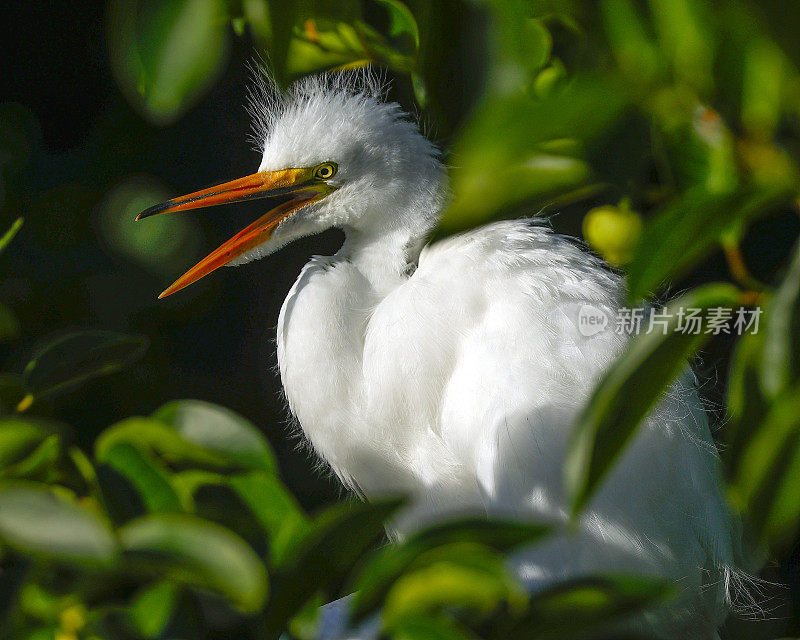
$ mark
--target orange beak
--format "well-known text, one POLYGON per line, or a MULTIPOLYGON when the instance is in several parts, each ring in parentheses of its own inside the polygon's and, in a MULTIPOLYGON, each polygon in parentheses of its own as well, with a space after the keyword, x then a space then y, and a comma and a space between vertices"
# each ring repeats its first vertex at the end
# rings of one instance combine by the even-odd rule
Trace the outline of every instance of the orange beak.
POLYGON ((160 294, 159 299, 171 295, 268 240, 280 222, 301 207, 321 199, 336 188, 313 177, 314 167, 260 172, 167 201, 149 208, 138 215, 136 220, 159 214, 176 212, 254 199, 290 195, 294 196, 271 210, 223 244, 193 267, 160 294))

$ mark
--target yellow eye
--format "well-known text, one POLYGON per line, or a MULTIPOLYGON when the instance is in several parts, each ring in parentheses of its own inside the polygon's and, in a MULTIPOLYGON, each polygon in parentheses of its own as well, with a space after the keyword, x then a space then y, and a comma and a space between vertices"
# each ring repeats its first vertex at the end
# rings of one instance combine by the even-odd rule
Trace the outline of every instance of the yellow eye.
POLYGON ((327 162, 320 165, 316 168, 314 173, 315 177, 321 179, 325 180, 333 177, 336 173, 337 169, 337 165, 331 162, 327 162))

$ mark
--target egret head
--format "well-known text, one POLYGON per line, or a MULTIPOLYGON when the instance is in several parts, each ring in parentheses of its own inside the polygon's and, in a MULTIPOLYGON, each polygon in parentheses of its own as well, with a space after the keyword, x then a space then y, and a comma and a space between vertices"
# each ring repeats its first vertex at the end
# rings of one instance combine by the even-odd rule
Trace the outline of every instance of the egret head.
POLYGON ((225 264, 239 264, 270 254, 295 239, 336 227, 372 234, 390 233, 393 229, 414 226, 422 234, 435 222, 445 198, 447 180, 436 149, 419 131, 397 104, 380 101, 380 83, 368 72, 305 77, 288 92, 282 95, 264 81, 253 94, 251 109, 256 121, 255 139, 263 153, 258 173, 161 203, 141 213, 137 218, 251 199, 281 198, 280 203, 202 260, 160 295, 170 295, 225 264))

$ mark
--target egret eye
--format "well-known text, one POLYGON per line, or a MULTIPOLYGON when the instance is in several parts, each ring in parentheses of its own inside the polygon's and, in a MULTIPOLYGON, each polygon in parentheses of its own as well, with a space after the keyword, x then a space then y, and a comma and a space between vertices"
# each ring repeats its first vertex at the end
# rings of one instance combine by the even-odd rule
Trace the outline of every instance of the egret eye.
POLYGON ((337 164, 330 162, 319 165, 316 169, 314 173, 315 177, 321 179, 325 180, 332 177, 336 174, 337 168, 337 164))

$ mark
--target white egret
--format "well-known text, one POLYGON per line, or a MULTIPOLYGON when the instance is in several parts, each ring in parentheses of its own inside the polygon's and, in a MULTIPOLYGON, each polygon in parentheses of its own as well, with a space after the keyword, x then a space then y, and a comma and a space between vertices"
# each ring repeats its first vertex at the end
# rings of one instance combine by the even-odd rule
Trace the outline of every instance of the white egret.
MULTIPOLYGON (((161 295, 170 295, 224 264, 239 264, 270 254, 295 239, 338 226, 347 238, 335 256, 311 258, 287 296, 278 319, 277 344, 281 378, 290 407, 312 446, 347 486, 367 497, 401 493, 413 496, 413 503, 395 526, 399 535, 432 520, 455 514, 476 513, 566 523, 568 506, 562 481, 562 464, 571 425, 599 377, 622 348, 625 338, 611 330, 587 336, 577 327, 579 309, 586 304, 613 318, 623 299, 623 281, 594 256, 537 221, 521 220, 495 223, 428 246, 424 244, 448 200, 447 177, 438 152, 396 104, 382 103, 375 81, 367 75, 314 76, 298 83, 283 97, 265 90, 255 105, 263 158, 256 174, 153 206, 139 217, 274 195, 288 198, 201 261, 161 295)), ((579 526, 517 554, 512 562, 520 578, 532 589, 563 579, 610 570, 673 578, 681 594, 670 604, 632 622, 630 628, 664 638, 713 639, 727 608, 740 539, 722 498, 713 440, 694 386, 687 375, 656 408, 585 512, 579 526)))

